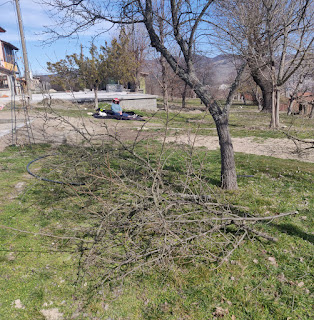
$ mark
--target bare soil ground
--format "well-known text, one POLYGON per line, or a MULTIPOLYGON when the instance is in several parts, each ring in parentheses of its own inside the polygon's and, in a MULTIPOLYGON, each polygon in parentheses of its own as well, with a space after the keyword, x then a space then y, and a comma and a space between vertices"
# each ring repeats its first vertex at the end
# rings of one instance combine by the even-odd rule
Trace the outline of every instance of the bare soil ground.
MULTIPOLYGON (((294 159, 314 163, 314 149, 303 150, 309 145, 307 145, 300 143, 296 146, 292 140, 287 139, 274 139, 272 138, 264 139, 253 137, 245 137, 241 138, 232 138, 233 147, 235 152, 240 152, 250 154, 269 156, 285 159, 294 159), (298 151, 298 147, 301 151, 298 151)), ((211 150, 219 149, 218 137, 212 136, 179 135, 179 136, 166 138, 168 142, 183 143, 193 145, 196 147, 205 147, 211 150)))
MULTIPOLYGON (((155 129, 161 128, 161 124, 146 122, 105 120, 91 118, 67 117, 63 120, 57 117, 47 115, 38 113, 31 116, 32 128, 32 133, 37 143, 63 143, 74 144, 91 141, 100 141, 108 139, 108 135, 115 136, 122 140, 128 140, 152 138, 161 139, 162 132, 156 133, 155 129)), ((304 150, 303 145, 298 145, 303 151, 297 153, 297 147, 290 139, 262 139, 250 137, 232 139, 235 152, 269 156, 286 159, 295 159, 308 162, 314 162, 314 149, 304 150)), ((182 134, 182 135, 168 137, 167 142, 171 143, 175 142, 177 143, 192 144, 197 147, 205 147, 211 150, 216 150, 219 146, 217 136, 199 136, 182 134)), ((6 146, 12 144, 12 136, 10 131, 11 125, 0 122, 0 151, 3 151, 6 146), (1 129, 3 134, 1 136, 1 129)), ((25 127, 18 129, 18 144, 26 143, 28 139, 28 133, 25 127)), ((1 111, 1 119, 10 119, 11 115, 9 111, 1 111)), ((17 117, 18 124, 23 122, 23 113, 17 117)))
MULTIPOLYGON (((148 128, 160 127, 160 124, 141 122, 143 121, 124 121, 96 119, 91 116, 87 118, 73 117, 65 117, 62 119, 56 116, 49 115, 42 113, 38 113, 30 115, 31 123, 31 131, 25 126, 19 129, 17 133, 17 144, 23 144, 28 142, 29 136, 33 136, 36 143, 54 143, 58 144, 62 143, 77 144, 99 141, 108 139, 108 135, 114 136, 120 139, 128 140, 141 139, 154 135, 148 128), (141 130, 143 125, 145 125, 144 130, 141 130)), ((0 151, 4 151, 4 148, 12 144, 11 123, 0 123, 0 151)), ((10 112, 1 112, 1 119, 10 119, 10 112)), ((20 125, 23 121, 23 113, 17 116, 17 124, 20 125)), ((14 137, 14 145, 15 143, 15 135, 14 137)))

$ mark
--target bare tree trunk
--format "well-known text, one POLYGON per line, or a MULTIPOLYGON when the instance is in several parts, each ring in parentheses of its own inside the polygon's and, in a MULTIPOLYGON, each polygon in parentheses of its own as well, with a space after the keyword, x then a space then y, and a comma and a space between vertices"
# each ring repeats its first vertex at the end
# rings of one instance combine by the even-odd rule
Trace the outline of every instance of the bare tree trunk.
POLYGON ((314 113, 314 102, 312 102, 311 105, 311 110, 309 114, 309 118, 311 118, 312 120, 314 113))
POLYGON ((174 88, 172 85, 170 96, 171 102, 175 101, 174 100, 174 88))
POLYGON ((291 95, 289 102, 288 108, 287 111, 287 115, 291 115, 292 113, 293 108, 295 100, 296 99, 292 96, 291 95))
POLYGON ((272 107, 272 111, 271 118, 270 127, 274 129, 278 129, 279 127, 279 117, 280 99, 280 92, 277 88, 276 90, 274 90, 272 97, 272 103, 273 103, 272 107))
MULTIPOLYGON (((176 40, 185 56, 186 62, 189 68, 183 68, 174 57, 161 42, 159 37, 154 30, 152 3, 151 1, 146 1, 146 10, 148 14, 145 15, 145 20, 144 22, 151 40, 151 45, 159 52, 163 55, 172 69, 184 82, 188 84, 208 108, 215 122, 217 129, 221 151, 221 176, 222 188, 229 190, 237 189, 237 180, 234 156, 230 133, 228 127, 228 115, 232 100, 232 96, 239 84, 240 78, 244 70, 245 66, 244 64, 239 71, 235 81, 231 87, 225 107, 223 109, 218 106, 217 102, 213 100, 199 80, 195 72, 192 59, 191 50, 192 46, 187 47, 187 43, 183 40, 182 36, 179 31, 177 22, 178 17, 174 14, 172 17, 176 24, 175 33, 176 40)), ((176 2, 173 0, 171 4, 173 8, 176 6, 176 2)), ((209 6, 211 2, 207 2, 205 6, 209 6)))
MULTIPOLYGON (((162 71, 162 85, 163 101, 165 110, 168 111, 169 105, 168 90, 167 75, 167 63, 165 57, 161 54, 160 58, 160 62, 162 71)), ((160 38, 161 45, 164 45, 165 31, 165 19, 164 4, 164 0, 161 0, 161 8, 160 6, 161 11, 160 13, 161 15, 158 21, 159 26, 160 38)))
POLYGON ((94 86, 94 90, 95 104, 95 109, 98 109, 98 86, 94 86))
POLYGON ((182 93, 182 108, 185 108, 186 104, 186 97, 187 87, 187 83, 185 83, 183 92, 182 93))
POLYGON ((279 118, 280 102, 280 90, 277 89, 276 92, 275 110, 275 126, 278 130, 280 124, 279 123, 279 118))
POLYGON ((165 110, 168 110, 169 106, 168 88, 167 79, 167 63, 164 57, 162 55, 160 58, 160 62, 162 70, 162 84, 163 102, 165 110))
POLYGON ((140 85, 139 84, 140 82, 139 77, 140 75, 139 70, 137 70, 135 76, 134 91, 134 92, 138 92, 139 90, 140 85))
POLYGON ((267 71, 260 68, 256 67, 256 62, 254 61, 248 61, 249 66, 251 70, 251 75, 254 81, 260 88, 262 92, 262 110, 260 111, 270 113, 272 112, 272 108, 273 102, 272 103, 273 89, 273 84, 272 79, 266 79, 264 74, 268 72, 267 71))
POLYGON ((261 111, 264 112, 270 113, 272 110, 273 100, 273 96, 272 89, 270 88, 265 88, 261 87, 263 99, 262 102, 262 107, 261 111))
POLYGON ((276 117, 275 104, 276 103, 275 92, 272 92, 272 104, 271 115, 270 128, 276 128, 276 124, 275 121, 276 117))
POLYGON ((258 110, 261 111, 263 107, 262 105, 262 101, 258 91, 258 87, 257 85, 254 91, 252 88, 252 94, 254 98, 255 101, 254 101, 257 105, 258 106, 258 110))
POLYGON ((221 156, 221 188, 229 190, 233 190, 238 188, 235 163, 233 147, 229 130, 228 125, 228 116, 225 114, 219 117, 218 119, 214 119, 216 126, 219 139, 220 150, 221 156))

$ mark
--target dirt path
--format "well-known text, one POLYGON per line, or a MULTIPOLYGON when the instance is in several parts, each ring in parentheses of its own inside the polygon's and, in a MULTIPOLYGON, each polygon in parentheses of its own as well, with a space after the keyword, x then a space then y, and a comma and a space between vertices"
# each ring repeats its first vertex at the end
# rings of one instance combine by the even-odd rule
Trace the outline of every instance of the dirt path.
MULTIPOLYGON (((286 139, 275 139, 271 138, 265 139, 253 137, 245 137, 241 138, 232 138, 233 146, 235 152, 240 152, 250 154, 270 156, 278 158, 287 159, 294 159, 302 161, 310 162, 314 162, 314 149, 306 150, 300 153, 296 153, 296 146, 292 140, 286 139)), ((192 145, 193 144, 197 147, 205 147, 211 150, 215 150, 219 148, 218 137, 212 136, 199 136, 195 137, 195 135, 181 135, 174 137, 168 137, 167 142, 183 143, 192 145)), ((299 144, 299 147, 305 147, 304 144, 299 144)))
MULTIPOLYGON (((160 124, 131 121, 102 120, 91 118, 66 118, 67 122, 55 117, 46 117, 40 114, 31 116, 33 134, 36 143, 67 143, 72 144, 81 143, 84 138, 99 141, 108 139, 108 134, 116 136, 123 140, 141 139, 152 138, 160 139, 161 132, 156 133, 155 129, 160 128, 160 124), (141 127, 145 124, 144 130, 140 131, 141 127)), ((243 138, 234 138, 232 139, 235 152, 241 152, 251 154, 270 156, 278 158, 289 159, 294 159, 314 163, 314 149, 310 149, 301 153, 296 153, 296 146, 290 139, 265 139, 249 137, 243 138)), ((193 144, 198 147, 202 146, 212 150, 218 149, 219 145, 217 136, 207 136, 183 135, 184 134, 167 138, 167 142, 172 143, 178 143, 193 144)), ((10 119, 11 114, 7 111, 2 111, 0 120, 0 151, 3 151, 6 146, 12 144, 11 123, 6 123, 5 119, 10 119)), ((18 130, 18 135, 19 143, 27 142, 28 138, 25 127, 18 130)), ((18 124, 22 124, 22 115, 18 119, 18 124)))
MULTIPOLYGON (((34 137, 35 143, 56 143, 81 144, 84 140, 86 144, 89 141, 100 141, 108 139, 108 135, 114 136, 120 139, 125 140, 144 139, 154 135, 154 132, 148 129, 160 128, 160 124, 152 123, 147 123, 140 121, 121 121, 96 119, 92 117, 65 117, 61 119, 56 116, 41 114, 33 114, 30 118, 32 131, 28 132, 23 120, 23 113, 17 116, 18 133, 17 131, 17 140, 18 144, 28 143, 29 139, 29 135, 34 137), (141 131, 143 124, 145 124, 145 129, 141 131)), ((0 151, 2 151, 8 146, 12 144, 12 125, 10 119, 11 115, 8 111, 0 113, 0 151)), ((14 134, 14 144, 16 136, 14 134)))

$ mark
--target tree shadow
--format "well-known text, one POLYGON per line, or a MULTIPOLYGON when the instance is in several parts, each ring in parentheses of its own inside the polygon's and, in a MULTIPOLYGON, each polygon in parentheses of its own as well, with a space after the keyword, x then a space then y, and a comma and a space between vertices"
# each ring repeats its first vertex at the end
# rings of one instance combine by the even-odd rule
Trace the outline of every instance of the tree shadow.
POLYGON ((278 224, 280 225, 273 224, 273 226, 277 228, 279 230, 292 236, 296 236, 312 243, 313 245, 314 241, 314 235, 308 234, 298 227, 290 223, 287 223, 283 224, 278 224))

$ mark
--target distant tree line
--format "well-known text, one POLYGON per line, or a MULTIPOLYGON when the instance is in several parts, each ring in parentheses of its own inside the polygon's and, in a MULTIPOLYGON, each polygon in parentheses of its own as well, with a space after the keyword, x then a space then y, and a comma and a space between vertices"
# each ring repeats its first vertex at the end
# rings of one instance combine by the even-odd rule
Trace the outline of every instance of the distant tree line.
POLYGON ((84 89, 89 89, 94 91, 95 97, 95 107, 98 108, 98 90, 105 88, 106 84, 110 81, 121 84, 125 86, 130 82, 137 82, 137 70, 139 63, 136 58, 136 53, 130 49, 130 38, 123 28, 118 39, 114 38, 110 45, 106 43, 98 48, 92 43, 89 49, 89 55, 84 55, 82 45, 80 54, 75 53, 68 55, 63 59, 54 63, 50 62, 47 63, 47 69, 52 74, 51 79, 51 83, 60 87, 64 90, 76 91, 84 89))

